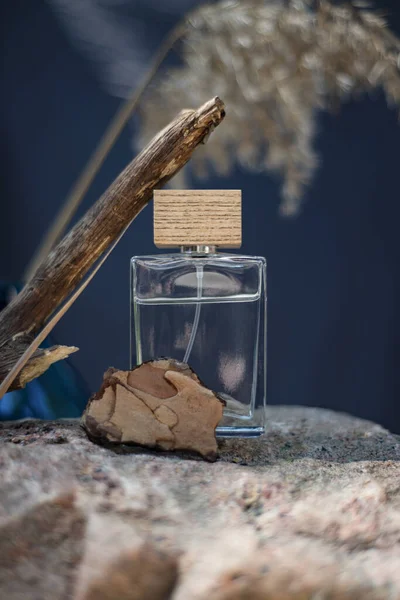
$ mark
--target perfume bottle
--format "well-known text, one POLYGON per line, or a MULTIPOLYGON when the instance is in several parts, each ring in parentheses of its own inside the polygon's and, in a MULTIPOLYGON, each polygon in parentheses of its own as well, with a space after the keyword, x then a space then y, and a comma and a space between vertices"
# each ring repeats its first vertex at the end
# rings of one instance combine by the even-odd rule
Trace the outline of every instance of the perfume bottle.
POLYGON ((218 248, 237 248, 241 246, 241 190, 167 190, 154 192, 154 243, 159 248, 180 248, 180 252, 136 257, 131 258, 131 365, 162 357, 170 357, 189 364, 206 386, 218 394, 226 403, 223 418, 216 431, 218 437, 254 437, 264 433, 266 381, 266 262, 264 258, 219 252, 218 248))

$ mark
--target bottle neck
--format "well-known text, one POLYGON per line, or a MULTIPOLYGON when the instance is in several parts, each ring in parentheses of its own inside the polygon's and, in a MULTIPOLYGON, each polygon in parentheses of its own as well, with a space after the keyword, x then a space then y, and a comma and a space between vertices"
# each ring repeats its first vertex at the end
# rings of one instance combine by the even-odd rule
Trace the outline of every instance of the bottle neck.
POLYGON ((195 256, 201 256, 211 254, 215 254, 216 252, 216 246, 200 245, 196 245, 194 246, 181 246, 181 249, 180 247, 182 253, 189 254, 195 256))

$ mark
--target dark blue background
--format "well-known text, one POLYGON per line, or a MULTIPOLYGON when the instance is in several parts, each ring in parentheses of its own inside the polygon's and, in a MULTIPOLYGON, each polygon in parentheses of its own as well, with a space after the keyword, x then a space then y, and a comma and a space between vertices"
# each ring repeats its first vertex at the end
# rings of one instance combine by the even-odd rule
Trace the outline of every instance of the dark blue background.
MULTIPOLYGON (((381 422, 392 430, 400 431, 400 359, 399 180, 400 131, 397 112, 388 109, 380 93, 342 107, 340 115, 320 115, 317 144, 322 163, 299 217, 291 221, 278 216, 279 182, 266 175, 255 176, 238 170, 230 178, 210 178, 202 188, 242 188, 244 204, 244 253, 268 257, 268 402, 275 404, 305 404, 342 410, 381 422)), ((73 47, 48 5, 40 0, 15 0, 1 3, 3 54, 1 77, 2 100, 1 121, 1 168, 0 279, 18 279, 42 236, 119 105, 119 100, 108 95, 99 82, 92 64, 73 47)), ((154 252, 152 237, 152 210, 150 205, 141 213, 101 271, 54 331, 58 342, 77 345, 82 349, 72 359, 94 390, 99 386, 102 373, 110 364, 127 369, 129 358, 129 256, 154 252)), ((131 159, 131 130, 122 135, 80 209, 80 216, 131 159)), ((179 16, 164 13, 161 0, 159 8, 132 1, 132 8, 145 29, 149 54, 179 16)), ((390 26, 400 34, 400 9, 396 0, 378 3, 387 7, 390 26)))

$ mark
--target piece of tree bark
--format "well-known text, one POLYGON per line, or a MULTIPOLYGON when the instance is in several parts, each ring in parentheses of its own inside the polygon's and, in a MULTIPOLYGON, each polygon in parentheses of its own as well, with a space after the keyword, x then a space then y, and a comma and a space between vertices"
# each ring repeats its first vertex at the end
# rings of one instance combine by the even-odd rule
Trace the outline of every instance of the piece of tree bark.
POLYGON ((91 439, 100 443, 114 443, 135 444, 167 451, 174 450, 188 450, 198 452, 206 459, 214 461, 217 457, 217 444, 214 431, 222 417, 224 402, 213 392, 204 386, 189 366, 171 359, 161 359, 142 364, 131 371, 121 371, 111 368, 105 373, 102 387, 89 401, 82 419, 82 424, 91 439))
POLYGON ((70 295, 97 260, 112 244, 152 197, 153 190, 162 186, 186 164, 197 145, 205 141, 210 132, 221 122, 225 115, 224 103, 218 98, 214 98, 196 110, 184 111, 152 140, 148 145, 126 168, 97 202, 50 254, 21 292, 0 314, 0 380, 1 382, 55 310, 70 295))
POLYGON ((22 388, 31 380, 40 376, 55 362, 68 358, 70 354, 76 352, 80 349, 74 346, 69 347, 60 345, 56 345, 49 348, 41 348, 36 351, 29 362, 27 364, 25 368, 18 376, 15 381, 15 387, 22 388))

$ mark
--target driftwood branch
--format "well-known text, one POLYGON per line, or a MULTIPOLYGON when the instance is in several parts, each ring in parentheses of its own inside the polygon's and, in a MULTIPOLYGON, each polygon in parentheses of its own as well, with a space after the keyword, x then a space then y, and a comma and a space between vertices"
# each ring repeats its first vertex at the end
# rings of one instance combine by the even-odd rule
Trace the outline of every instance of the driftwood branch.
POLYGON ((224 103, 218 98, 214 98, 196 110, 184 111, 152 140, 148 145, 126 168, 97 202, 48 256, 14 301, 0 313, 0 381, 2 381, 27 348, 37 332, 41 330, 53 313, 72 293, 94 264, 118 238, 127 226, 150 200, 154 189, 161 187, 186 164, 194 150, 225 117, 224 103))

